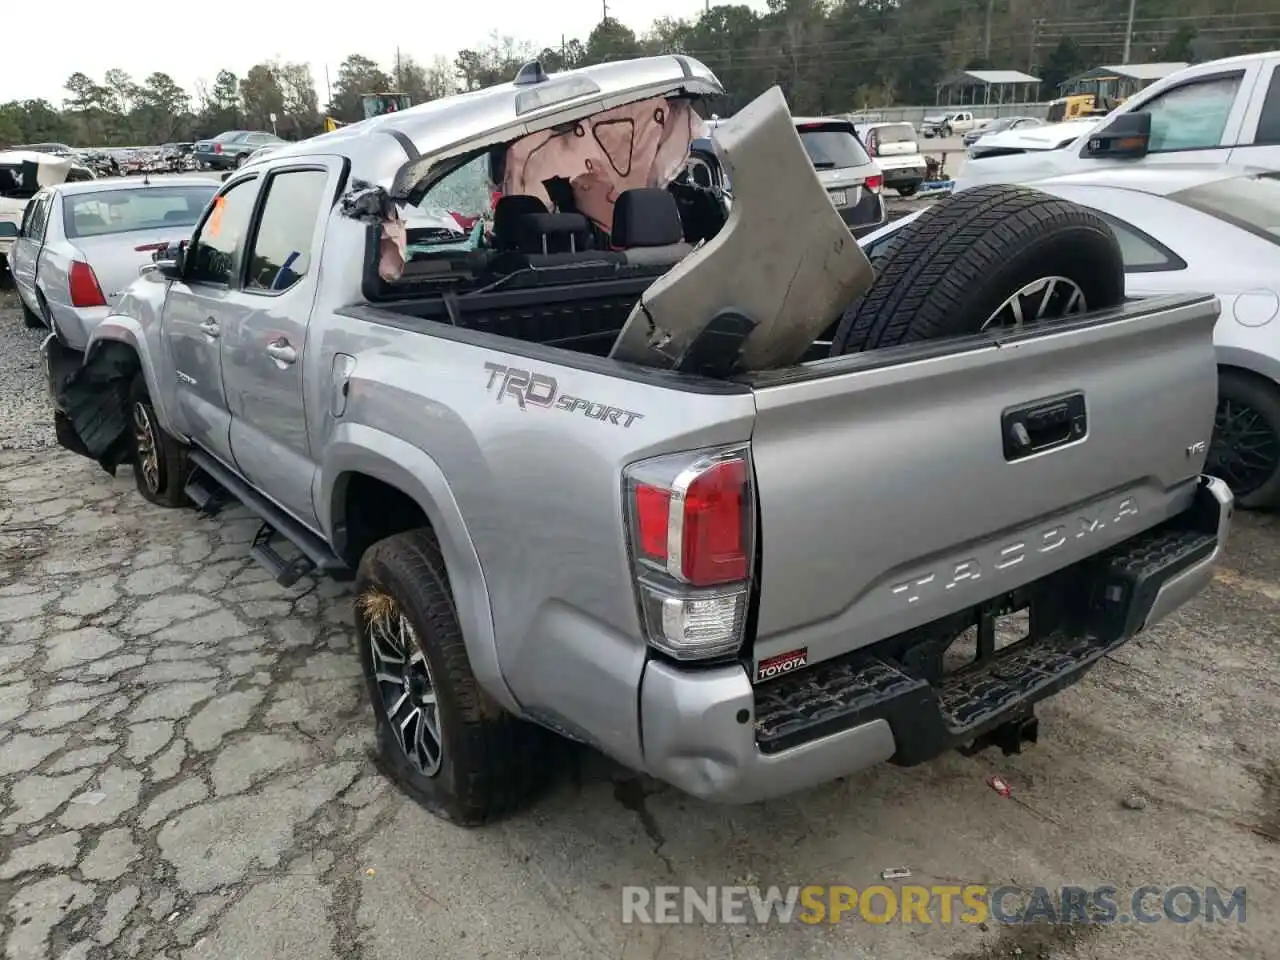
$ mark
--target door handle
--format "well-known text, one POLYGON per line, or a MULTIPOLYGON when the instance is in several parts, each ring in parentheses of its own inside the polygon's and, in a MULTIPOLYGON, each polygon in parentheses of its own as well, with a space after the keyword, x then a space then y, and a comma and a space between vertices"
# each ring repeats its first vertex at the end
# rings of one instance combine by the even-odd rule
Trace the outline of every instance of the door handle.
POLYGON ((294 348, 286 340, 280 339, 267 344, 266 352, 281 369, 296 362, 297 354, 294 348))
POLYGON ((1088 431, 1087 413, 1084 393, 1076 392, 1043 400, 1006 410, 1001 417, 1005 459, 1012 461, 1084 439, 1088 431))
POLYGON ((220 332, 220 328, 218 324, 211 316, 200 324, 201 331, 206 335, 212 338, 218 337, 220 332))

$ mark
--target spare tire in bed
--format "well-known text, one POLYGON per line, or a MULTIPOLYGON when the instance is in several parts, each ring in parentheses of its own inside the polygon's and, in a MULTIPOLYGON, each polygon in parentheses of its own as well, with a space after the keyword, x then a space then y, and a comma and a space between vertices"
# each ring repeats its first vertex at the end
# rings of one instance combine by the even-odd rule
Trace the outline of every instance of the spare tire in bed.
POLYGON ((1119 245, 1110 227, 1091 209, 1026 187, 991 185, 969 189, 944 200, 897 231, 871 261, 876 277, 874 284, 845 311, 832 338, 831 356, 932 339, 975 334, 993 326, 1008 326, 1117 306, 1124 300, 1124 271, 1119 245))

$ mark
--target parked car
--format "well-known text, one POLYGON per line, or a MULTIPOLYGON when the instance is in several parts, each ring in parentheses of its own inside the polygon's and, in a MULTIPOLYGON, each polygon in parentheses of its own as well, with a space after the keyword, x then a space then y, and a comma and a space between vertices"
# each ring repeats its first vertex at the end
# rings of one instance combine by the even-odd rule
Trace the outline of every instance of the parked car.
POLYGON ((175 173, 184 171, 194 166, 194 143, 169 143, 162 146, 161 151, 161 157, 167 170, 175 173))
POLYGON ((0 278, 9 273, 8 258, 13 243, 19 233, 25 210, 30 200, 42 188, 60 183, 95 179, 92 170, 68 158, 48 152, 26 151, 0 151, 0 278))
POLYGON ((194 154, 197 165, 200 169, 224 170, 238 168, 256 149, 269 144, 279 145, 287 142, 270 133, 238 130, 224 132, 209 140, 202 140, 195 143, 194 154))
MULTIPOLYGON (((1035 125, 992 132, 980 137, 966 149, 966 155, 969 160, 1051 151, 1064 149, 1077 141, 1081 135, 1095 128, 1099 122, 1097 118, 1080 118, 1059 123, 1035 125)), ((988 168, 987 164, 982 164, 979 175, 988 168)))
POLYGON ((1043 126, 1045 121, 1037 117, 1016 116, 997 118, 982 126, 965 133, 962 140, 964 146, 969 147, 985 136, 1010 130, 1023 130, 1043 126))
POLYGON ((48 142, 44 143, 22 144, 9 148, 14 151, 22 151, 49 154, 70 159, 77 159, 77 153, 75 149, 66 144, 58 142, 48 142))
POLYGON ((975 117, 971 111, 959 110, 926 116, 922 122, 920 131, 927 139, 934 136, 945 137, 967 133, 986 124, 989 120, 975 117))
MULTIPOLYGON (((1223 310, 1213 333, 1219 373, 1217 410, 1206 470, 1229 483, 1241 507, 1273 509, 1280 506, 1280 344, 1275 327, 1280 321, 1280 174, 1202 162, 1173 166, 1095 169, 1029 184, 1038 190, 1091 207, 1103 216, 1116 235, 1124 258, 1127 296, 1136 298, 1211 291, 1220 298, 1223 310)), ((865 239, 871 256, 911 218, 904 218, 865 239)))
POLYGON ((1116 239, 1089 210, 1033 192, 992 187, 941 200, 872 269, 812 168, 812 157, 849 157, 854 135, 808 145, 775 86, 712 131, 714 155, 686 182, 678 167, 700 129, 693 106, 725 93, 712 71, 691 57, 658 56, 549 75, 533 62, 511 82, 364 121, 358 134, 320 137, 282 149, 229 178, 190 237, 137 278, 80 355, 47 338, 44 347, 58 442, 107 466, 131 462, 140 495, 167 507, 238 500, 265 521, 251 554, 283 584, 322 571, 353 578, 357 647, 375 721, 382 769, 426 807, 455 823, 480 824, 524 801, 549 779, 552 737, 569 736, 705 799, 742 803, 797 790, 887 760, 915 764, 956 746, 1017 748, 1035 736, 1034 706, 1205 587, 1228 534, 1232 496, 1222 482, 1201 476, 1217 387, 1211 340, 1218 304, 1209 296, 1126 304, 1116 239), (483 249, 457 251, 454 238, 410 257, 400 208, 431 209, 479 172, 501 189, 483 249), (997 651, 996 619, 1029 609, 1027 638, 997 651), (974 662, 948 674, 942 653, 975 627, 974 662), (704 176, 713 159, 734 191, 728 216, 704 176), (1079 285, 1084 297, 1044 297, 1058 277, 1079 285))
MULTIPOLYGON (((970 157, 957 180, 956 190, 987 183, 1023 183, 1107 166, 1180 164, 1205 161, 1280 170, 1280 50, 1200 63, 1170 74, 1138 92, 1104 118, 1084 119, 1071 138, 1046 149, 970 157)), ((986 139, 975 145, 975 149, 988 147, 986 139)), ((1062 126, 1048 126, 1045 131, 1063 130, 1062 126)))
POLYGON ((84 349, 95 326, 102 321, 156 251, 186 236, 216 192, 216 184, 207 180, 174 178, 148 183, 121 180, 65 184, 43 189, 32 198, 10 253, 11 268, 27 327, 47 326, 70 348, 84 349))
POLYGON ((927 176, 927 162, 920 153, 915 130, 909 123, 902 122, 865 123, 856 127, 857 134, 872 159, 883 174, 885 187, 894 189, 903 197, 913 195, 927 176))
POLYGON ((886 215, 882 192, 886 176, 871 158, 857 136, 853 124, 840 118, 796 118, 794 122, 801 141, 834 205, 855 237, 875 229, 884 222, 886 215))
POLYGON ((241 166, 249 165, 280 148, 285 145, 285 140, 278 143, 267 144, 258 148, 251 153, 240 163, 233 169, 225 172, 221 179, 225 181, 241 166))

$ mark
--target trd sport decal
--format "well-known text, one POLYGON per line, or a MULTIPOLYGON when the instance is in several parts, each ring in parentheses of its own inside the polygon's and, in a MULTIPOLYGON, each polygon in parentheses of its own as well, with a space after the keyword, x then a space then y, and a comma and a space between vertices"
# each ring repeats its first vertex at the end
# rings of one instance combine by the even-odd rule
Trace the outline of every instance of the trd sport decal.
POLYGON ((581 413, 588 418, 627 428, 635 421, 643 418, 643 414, 558 393, 557 380, 553 377, 486 361, 484 367, 488 374, 487 390, 496 393, 496 402, 501 403, 511 398, 523 410, 531 406, 539 408, 552 408, 571 413, 581 413))

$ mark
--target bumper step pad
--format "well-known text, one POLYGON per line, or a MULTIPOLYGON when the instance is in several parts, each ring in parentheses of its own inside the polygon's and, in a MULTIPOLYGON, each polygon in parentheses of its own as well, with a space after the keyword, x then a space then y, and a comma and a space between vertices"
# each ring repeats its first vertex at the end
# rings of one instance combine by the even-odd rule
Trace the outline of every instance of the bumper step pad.
POLYGON ((1162 524, 1087 562, 1091 601, 1090 629, 1070 634, 1059 632, 1019 641, 982 662, 970 664, 932 684, 908 673, 896 662, 864 652, 854 652, 756 687, 755 738, 761 753, 774 753, 881 718, 890 724, 898 748, 893 762, 908 765, 929 760, 948 749, 964 746, 1008 720, 1030 713, 1032 705, 1074 682, 1108 651, 1121 645, 1143 625, 1161 585, 1182 570, 1210 555, 1217 543, 1216 534, 1162 524))

